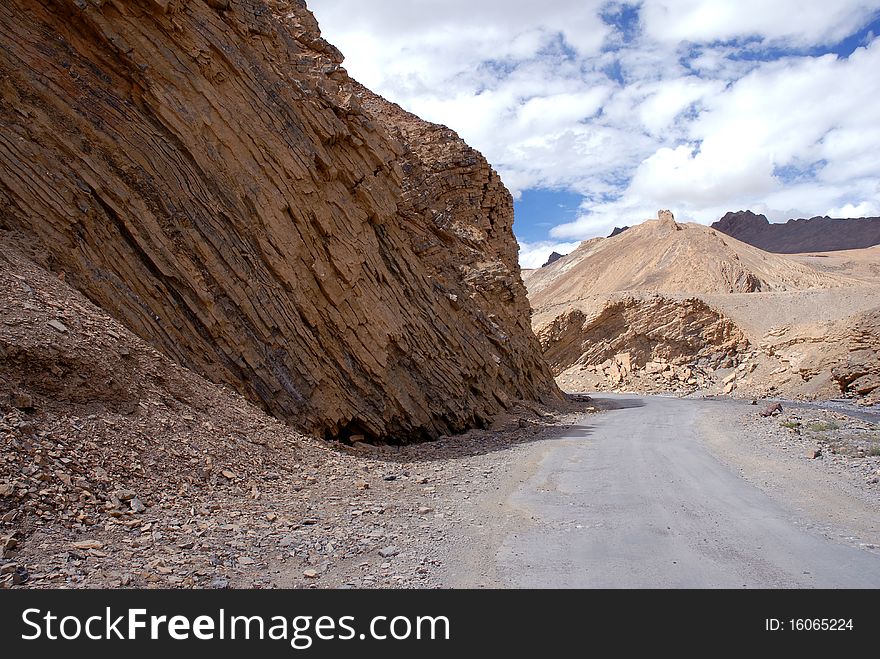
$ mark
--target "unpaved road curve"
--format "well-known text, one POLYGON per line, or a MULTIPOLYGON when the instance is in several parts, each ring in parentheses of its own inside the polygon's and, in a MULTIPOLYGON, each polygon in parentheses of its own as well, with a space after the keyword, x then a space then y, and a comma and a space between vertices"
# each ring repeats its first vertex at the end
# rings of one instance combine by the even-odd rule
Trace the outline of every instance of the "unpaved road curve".
POLYGON ((714 453, 705 439, 706 422, 712 423, 718 402, 641 396, 602 396, 604 405, 619 408, 583 417, 583 425, 569 427, 561 436, 524 447, 513 470, 477 514, 481 524, 451 557, 448 578, 450 586, 585 588, 761 588, 800 587, 839 588, 880 588, 880 554, 819 533, 787 502, 762 491, 714 453))

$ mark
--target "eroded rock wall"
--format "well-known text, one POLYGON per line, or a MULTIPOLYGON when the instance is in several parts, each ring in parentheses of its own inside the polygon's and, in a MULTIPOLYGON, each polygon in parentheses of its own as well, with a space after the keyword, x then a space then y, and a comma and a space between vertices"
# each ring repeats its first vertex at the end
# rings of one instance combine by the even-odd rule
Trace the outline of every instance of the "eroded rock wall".
POLYGON ((629 297, 608 303, 596 314, 587 314, 577 308, 563 314, 539 332, 539 339, 554 372, 559 373, 577 363, 584 365, 599 365, 623 352, 629 353, 632 368, 643 368, 650 362, 676 364, 703 362, 705 366, 717 367, 748 346, 748 341, 734 323, 698 299, 677 300, 659 296, 645 298, 629 297))
POLYGON ((446 128, 429 125, 370 94, 346 75, 340 52, 325 42, 303 1, 65 0, 50 3, 11 0, 0 8, 0 226, 35 258, 181 364, 232 387, 303 430, 344 439, 354 434, 394 441, 433 437, 480 425, 518 399, 549 401, 559 396, 528 323, 528 306, 517 266, 510 196, 485 160, 446 128))

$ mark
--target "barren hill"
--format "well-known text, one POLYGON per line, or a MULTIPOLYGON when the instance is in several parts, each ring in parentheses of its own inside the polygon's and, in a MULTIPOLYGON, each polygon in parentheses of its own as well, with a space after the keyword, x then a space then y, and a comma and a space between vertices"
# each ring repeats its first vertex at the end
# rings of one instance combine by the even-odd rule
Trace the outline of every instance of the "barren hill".
POLYGON ((614 389, 645 391, 701 391, 762 395, 775 394, 806 397, 871 396, 880 383, 880 370, 875 356, 880 350, 880 328, 875 321, 880 302, 880 286, 874 250, 783 257, 759 250, 702 225, 676 223, 669 212, 660 212, 660 220, 650 221, 613 237, 588 240, 571 254, 548 267, 525 273, 533 308, 533 326, 560 384, 569 390, 614 389))
POLYGON ((746 211, 730 212, 713 224, 712 228, 769 252, 791 254, 813 251, 823 252, 830 251, 860 249, 880 244, 880 218, 835 219, 828 217, 816 217, 809 219, 792 219, 785 223, 770 223, 766 216, 746 211))
POLYGON ((322 39, 315 19, 300 0, 205 2, 200 0, 111 2, 10 0, 0 7, 0 232, 173 360, 219 383, 226 383, 295 427, 334 439, 360 435, 394 441, 433 437, 485 424, 517 399, 551 400, 559 396, 528 323, 528 306, 517 262, 511 197, 485 159, 445 127, 427 124, 367 92, 346 74, 339 51, 322 39))
POLYGON ((842 277, 829 273, 822 273, 807 265, 759 250, 702 225, 677 223, 670 212, 661 212, 658 220, 648 221, 615 236, 586 241, 572 253, 547 267, 527 273, 526 280, 533 306, 537 309, 582 298, 590 295, 629 291, 696 294, 794 290, 835 286, 842 282, 842 277))

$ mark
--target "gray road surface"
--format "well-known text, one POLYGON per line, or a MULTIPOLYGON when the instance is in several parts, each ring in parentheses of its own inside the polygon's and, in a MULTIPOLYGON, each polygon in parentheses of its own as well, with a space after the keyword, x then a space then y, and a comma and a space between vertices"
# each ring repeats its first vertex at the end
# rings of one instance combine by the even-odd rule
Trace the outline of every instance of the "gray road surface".
POLYGON ((835 541, 807 529, 789 509, 749 483, 715 457, 699 438, 699 419, 719 403, 640 396, 616 397, 601 395, 622 408, 585 418, 583 427, 570 428, 564 436, 535 448, 535 465, 523 482, 512 485, 495 509, 504 519, 479 550, 484 557, 461 582, 482 582, 501 587, 604 588, 776 588, 785 587, 880 588, 880 554, 835 541))

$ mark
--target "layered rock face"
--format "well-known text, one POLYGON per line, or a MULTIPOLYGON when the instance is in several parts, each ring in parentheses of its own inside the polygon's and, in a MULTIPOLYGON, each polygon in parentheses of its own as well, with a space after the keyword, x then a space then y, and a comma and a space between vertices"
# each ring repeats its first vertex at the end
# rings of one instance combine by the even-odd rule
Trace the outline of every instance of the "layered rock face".
POLYGON ((653 295, 646 299, 631 297, 609 303, 597 314, 590 317, 576 309, 562 315, 540 332, 539 338, 554 371, 559 372, 577 363, 584 365, 598 365, 624 352, 629 353, 629 363, 634 368, 642 368, 651 362, 679 364, 705 360, 705 365, 717 368, 731 356, 748 346, 748 341, 734 323, 698 299, 677 300, 653 295))
POLYGON ((512 231, 512 200, 485 159, 446 128, 429 125, 364 90, 346 75, 339 51, 325 42, 303 2, 167 0, 38 2, 13 0, 0 6, 0 127, 0 229, 38 260, 175 360, 217 382, 228 384, 303 430, 343 439, 356 435, 390 441, 429 438, 480 425, 518 399, 550 401, 559 395, 531 332, 512 231))
POLYGON ((835 219, 827 217, 791 220, 785 223, 770 223, 766 216, 747 211, 730 212, 713 224, 713 228, 739 240, 770 252, 791 254, 815 251, 822 252, 865 248, 880 244, 880 218, 835 219))
POLYGON ((570 309, 538 332, 538 338, 555 374, 560 375, 562 383, 575 382, 582 373, 588 372, 598 376, 597 387, 644 386, 651 380, 652 388, 703 387, 716 379, 715 370, 736 365, 749 347, 749 342, 743 333, 733 322, 697 298, 677 299, 656 295, 648 297, 629 296, 609 301, 595 313, 587 313, 578 309, 570 309))

